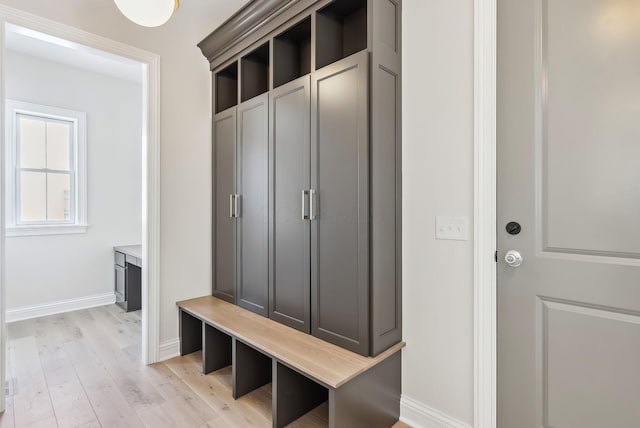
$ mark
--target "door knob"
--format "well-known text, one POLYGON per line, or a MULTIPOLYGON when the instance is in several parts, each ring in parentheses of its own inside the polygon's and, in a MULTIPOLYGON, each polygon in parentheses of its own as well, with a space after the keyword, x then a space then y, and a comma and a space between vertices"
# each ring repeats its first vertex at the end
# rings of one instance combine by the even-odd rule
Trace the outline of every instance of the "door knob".
POLYGON ((512 267, 518 267, 522 264, 523 260, 522 256, 519 252, 514 250, 509 250, 505 255, 504 259, 507 264, 508 265, 512 267))

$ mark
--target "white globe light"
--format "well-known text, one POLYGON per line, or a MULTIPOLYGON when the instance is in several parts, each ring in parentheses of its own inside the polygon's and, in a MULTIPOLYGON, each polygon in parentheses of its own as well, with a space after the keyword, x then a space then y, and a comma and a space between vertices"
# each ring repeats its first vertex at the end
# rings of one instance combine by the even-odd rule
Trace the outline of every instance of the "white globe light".
POLYGON ((115 3, 119 10, 130 20, 139 25, 147 27, 156 27, 162 25, 168 21, 175 10, 178 8, 179 0, 115 0, 115 3))

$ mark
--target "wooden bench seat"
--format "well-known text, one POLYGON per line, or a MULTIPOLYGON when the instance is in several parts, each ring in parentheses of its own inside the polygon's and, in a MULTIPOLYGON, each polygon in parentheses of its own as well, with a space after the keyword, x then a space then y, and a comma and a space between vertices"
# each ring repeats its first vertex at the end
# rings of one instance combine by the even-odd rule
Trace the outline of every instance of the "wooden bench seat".
POLYGON ((203 373, 207 373, 231 365, 234 399, 273 381, 273 427, 283 427, 323 402, 329 399, 329 427, 391 427, 399 418, 401 351, 405 344, 399 343, 376 357, 364 357, 211 296, 179 302, 180 318, 181 355, 203 349, 203 373))

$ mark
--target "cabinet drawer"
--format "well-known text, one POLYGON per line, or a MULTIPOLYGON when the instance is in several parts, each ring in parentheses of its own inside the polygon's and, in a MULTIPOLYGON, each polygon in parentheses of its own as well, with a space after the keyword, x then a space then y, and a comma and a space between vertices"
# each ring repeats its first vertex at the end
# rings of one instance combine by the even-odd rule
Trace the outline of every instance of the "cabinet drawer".
POLYGON ((134 265, 140 267, 142 267, 141 263, 141 259, 139 259, 135 257, 130 255, 126 255, 126 263, 134 265))
POLYGON ((115 253, 115 264, 120 266, 125 267, 125 263, 126 257, 124 253, 116 252, 115 253))

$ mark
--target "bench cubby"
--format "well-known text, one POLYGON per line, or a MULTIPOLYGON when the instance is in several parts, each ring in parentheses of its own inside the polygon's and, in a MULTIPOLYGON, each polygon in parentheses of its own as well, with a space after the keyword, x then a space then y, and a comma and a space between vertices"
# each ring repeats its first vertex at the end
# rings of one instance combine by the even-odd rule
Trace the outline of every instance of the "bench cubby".
POLYGON ((241 58, 241 101, 243 102, 269 91, 270 54, 269 42, 267 42, 241 58))
POLYGON ((311 17, 307 18, 274 38, 274 88, 287 83, 299 77, 309 74, 311 70, 311 17))
POLYGON ((337 0, 316 12, 316 70, 362 50, 367 49, 367 0, 337 0))
POLYGON ((202 349, 203 327, 203 321, 200 319, 184 311, 180 311, 179 321, 180 341, 180 351, 181 355, 189 354, 198 351, 202 349))
POLYGON ((232 365, 232 337, 225 333, 203 322, 203 346, 202 350, 203 366, 203 373, 207 374, 232 365))
POLYGON ((236 399, 267 384, 272 382, 272 358, 234 338, 233 343, 233 356, 232 379, 233 398, 236 399))
POLYGON ((235 61, 215 74, 215 107, 216 113, 221 112, 237 105, 238 103, 238 65, 237 61, 235 61))
POLYGON ((274 389, 273 400, 273 427, 283 427, 293 422, 302 416, 328 400, 329 392, 327 388, 292 369, 274 360, 273 365, 274 389))

